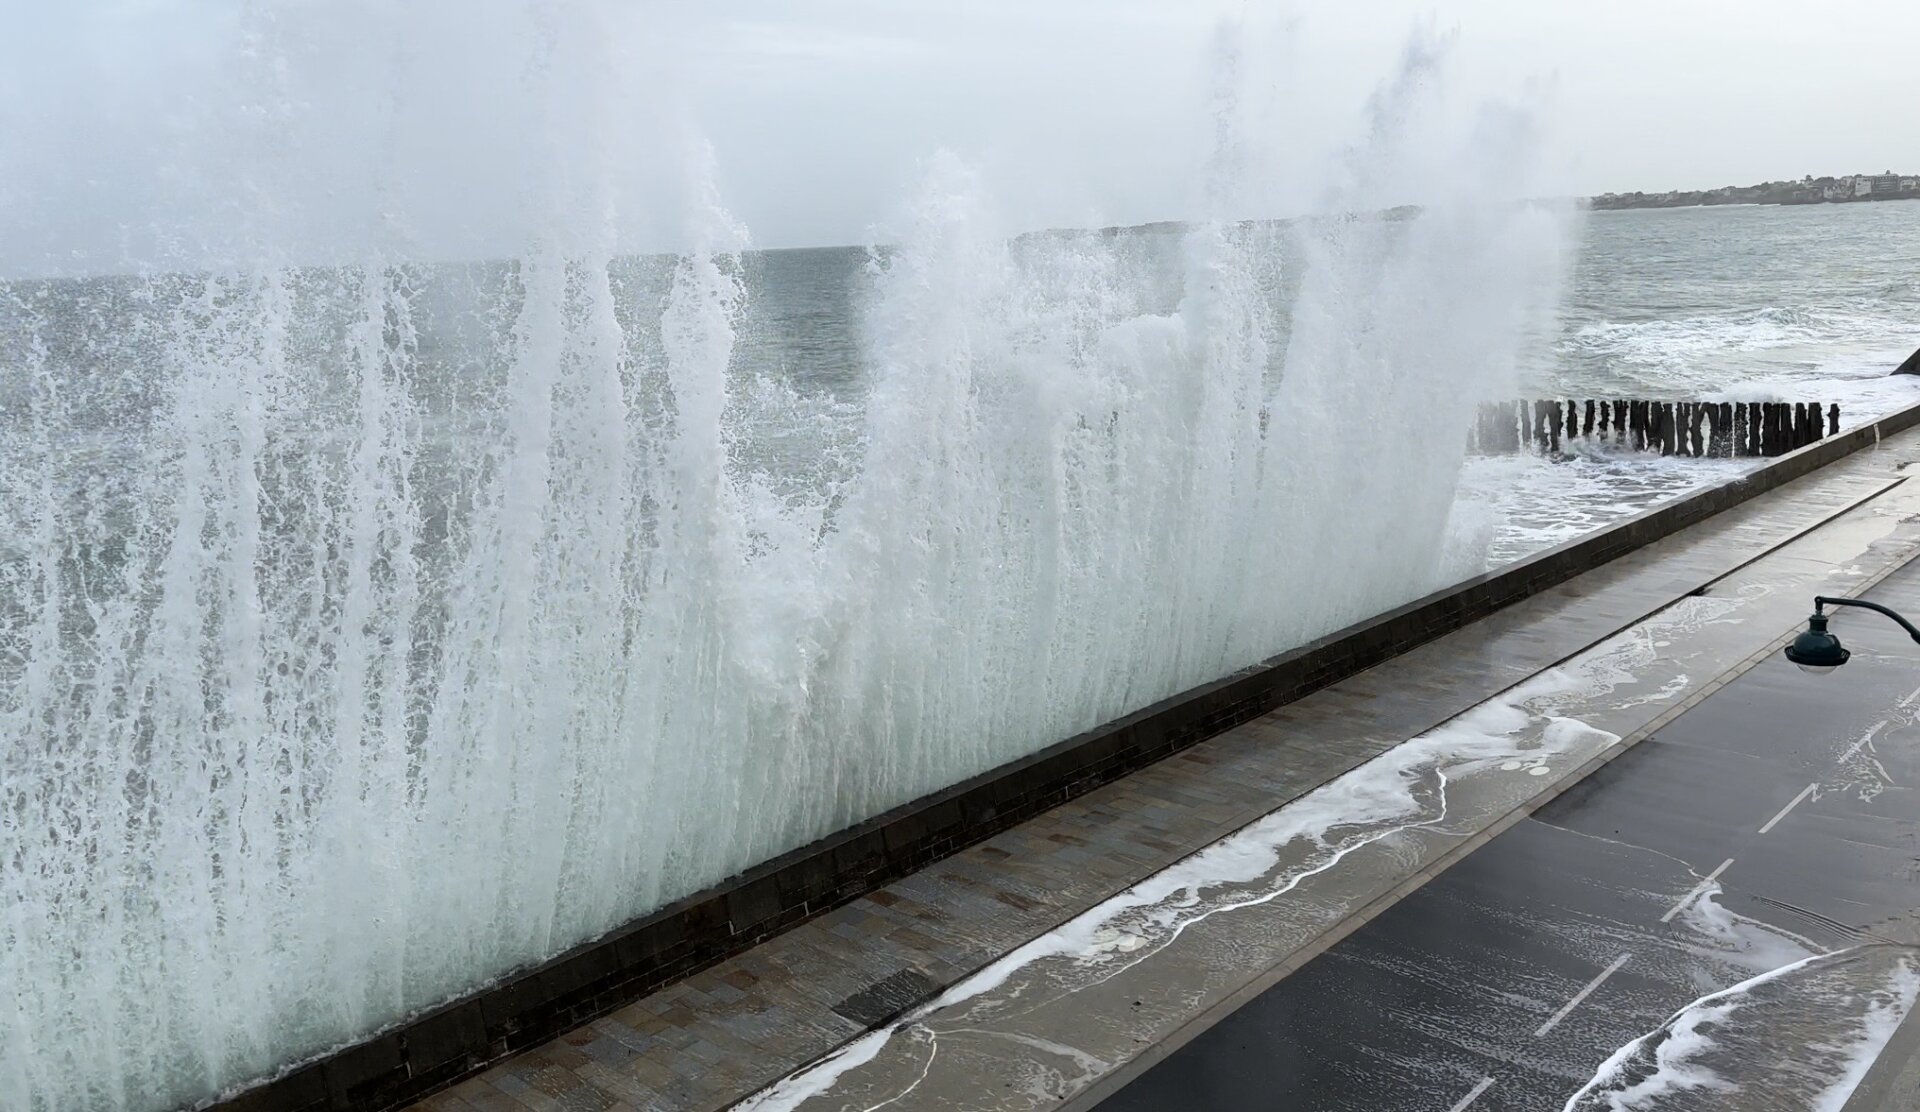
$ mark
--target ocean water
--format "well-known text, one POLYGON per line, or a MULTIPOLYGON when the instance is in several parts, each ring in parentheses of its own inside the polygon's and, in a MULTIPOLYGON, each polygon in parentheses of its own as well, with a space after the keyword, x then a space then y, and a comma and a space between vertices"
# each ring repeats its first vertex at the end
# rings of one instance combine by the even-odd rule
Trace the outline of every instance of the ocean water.
MULTIPOLYGON (((1579 244, 1568 290, 1548 333, 1531 337, 1520 349, 1516 397, 1811 402, 1841 405, 1843 428, 1920 401, 1920 378, 1887 374, 1920 345, 1920 204, 1890 203, 1870 206, 1725 207, 1587 213, 1578 223, 1579 244)), ((1485 550, 1485 567, 1496 567, 1746 470, 1750 461, 1673 461, 1578 445, 1559 461, 1517 456, 1470 460, 1463 473, 1453 543, 1485 550)), ((820 401, 820 413, 862 403, 869 373, 859 341, 859 293, 866 249, 830 248, 755 253, 746 258, 748 318, 740 358, 820 401)), ((811 483, 853 460, 830 419, 782 441, 772 472, 811 483)), ((1181 294, 1163 261, 1178 249, 1181 232, 1165 228, 1131 235, 1133 257, 1163 262, 1137 270, 1143 309, 1170 312, 1181 294)))
POLYGON ((1893 202, 1878 205, 1748 206, 1590 213, 1584 222, 1581 250, 1565 309, 1562 334, 1549 355, 1528 368, 1529 386, 1549 390, 1583 390, 1614 395, 1676 396, 1749 400, 1831 400, 1848 412, 1877 413, 1906 404, 1908 380, 1881 381, 1882 375, 1920 346, 1920 204, 1893 202))
MULTIPOLYGON (((1587 213, 1578 224, 1579 243, 1567 294, 1547 332, 1521 346, 1516 396, 1550 398, 1616 397, 1720 401, 1810 401, 1841 405, 1843 428, 1920 401, 1920 378, 1887 374, 1920 345, 1920 204, 1894 203, 1867 206, 1723 207, 1587 213)), ((1513 456, 1469 460, 1463 472, 1451 543, 1491 569, 1744 471, 1752 461, 1674 461, 1580 445, 1559 461, 1513 456)), ((858 288, 863 249, 774 251, 749 257, 748 299, 753 308, 742 351, 802 389, 857 407, 867 382, 858 336, 858 288)), ((824 465, 812 433, 791 440, 781 473, 819 477, 824 465)), ((1145 291, 1144 306, 1168 312, 1180 295, 1162 267, 1145 291)), ((1180 232, 1163 229, 1136 236, 1141 258, 1173 251, 1180 232)))
MULTIPOLYGON (((1566 296, 1546 333, 1532 336, 1519 348, 1516 397, 1811 402, 1841 405, 1843 428, 1920 401, 1920 378, 1887 374, 1920 345, 1920 205, 1896 202, 1871 206, 1722 207, 1586 213, 1578 223, 1578 247, 1566 296)), ((1469 561, 1483 549, 1485 568, 1497 567, 1754 467, 1751 461, 1674 461, 1578 445, 1559 461, 1513 456, 1469 460, 1463 472, 1452 541, 1469 561)), ((864 394, 867 373, 858 339, 861 248, 772 251, 749 256, 747 290, 752 312, 742 339, 744 356, 814 396, 857 407, 864 394)), ((815 479, 830 467, 813 432, 789 439, 777 472, 815 479)), ((1143 268, 1143 307, 1168 312, 1180 297, 1164 268, 1143 268)), ((1177 228, 1136 234, 1137 257, 1164 256, 1178 247, 1177 228)))
MULTIPOLYGON (((1920 402, 1920 377, 1886 375, 1920 345, 1920 203, 1894 202, 1879 205, 1749 206, 1587 213, 1581 224, 1579 253, 1554 335, 1528 346, 1522 373, 1521 396, 1548 398, 1618 397, 1718 401, 1814 401, 1842 406, 1842 427, 1920 402)), ((1483 541, 1492 568, 1754 466, 1740 461, 1675 461, 1582 447, 1563 461, 1510 457, 1472 460, 1465 471, 1457 519, 1461 535, 1483 541)))
MULTIPOLYGON (((1576 213, 1529 200, 1535 137, 1524 111, 1445 112, 1435 44, 1419 35, 1382 82, 1313 219, 1248 225, 1232 202, 1252 146, 1280 139, 1247 119, 1246 36, 1227 24, 1199 63, 1215 78, 1192 123, 1214 146, 1194 174, 1200 219, 1148 234, 1017 233, 991 181, 951 152, 929 156, 882 246, 759 254, 727 208, 711 151, 635 135, 663 92, 610 43, 654 31, 631 4, 406 5, 344 20, 310 4, 255 5, 206 99, 184 105, 151 216, 102 267, 9 257, 0 296, 0 1033, 0 1092, 33 1112, 159 1109, 204 1099, 474 989, 782 852, 1472 573, 1485 551, 1449 539, 1474 407, 1514 390, 1523 350, 1558 303, 1576 213), (447 262, 415 237, 467 192, 501 192, 530 227, 478 261, 447 262), (488 173, 455 180, 430 152, 465 127, 502 147, 488 173), (675 215, 679 254, 641 257, 624 248, 633 225, 675 215), (688 182, 682 193, 647 195, 624 172, 668 152, 688 182), (466 120, 468 82, 497 99, 498 74, 516 74, 509 111, 466 120), (456 59, 417 50, 449 36, 473 48, 456 59), (1413 180, 1431 203, 1388 211, 1413 180)), ((5 209, 1 241, 36 223, 5 209)))

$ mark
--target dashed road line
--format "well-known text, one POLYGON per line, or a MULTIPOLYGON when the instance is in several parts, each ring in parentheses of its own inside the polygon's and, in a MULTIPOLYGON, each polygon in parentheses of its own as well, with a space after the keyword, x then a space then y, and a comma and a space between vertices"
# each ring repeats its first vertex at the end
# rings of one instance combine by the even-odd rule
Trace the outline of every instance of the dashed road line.
POLYGON ((1811 783, 1797 795, 1759 829, 1758 834, 1766 834, 1804 800, 1818 788, 1818 783, 1811 783))
POLYGON ((1448 1112, 1463 1112, 1494 1084, 1494 1078, 1490 1076, 1484 1078, 1459 1101, 1450 1108, 1448 1112))
POLYGON ((1660 923, 1668 923, 1692 901, 1714 883, 1724 871, 1734 863, 1734 859, 1730 858, 1724 861, 1690 890, 1661 917, 1660 923))
POLYGON ((1890 720, 1882 719, 1871 727, 1844 752, 1839 756, 1839 763, 1844 764, 1855 755, 1877 735, 1878 731, 1886 727, 1890 720))
POLYGON ((1547 1034, 1614 973, 1624 966, 1631 957, 1630 953, 1623 953, 1585 986, 1557 1012, 1536 1030, 1533 1035, 1536 1039, 1547 1034))

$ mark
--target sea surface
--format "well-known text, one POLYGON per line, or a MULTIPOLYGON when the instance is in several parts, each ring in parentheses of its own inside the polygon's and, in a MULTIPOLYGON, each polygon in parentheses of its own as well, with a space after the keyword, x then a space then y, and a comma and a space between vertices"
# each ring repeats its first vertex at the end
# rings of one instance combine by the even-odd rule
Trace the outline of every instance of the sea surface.
MULTIPOLYGON (((1843 428, 1920 401, 1920 377, 1888 378, 1888 372, 1920 345, 1920 202, 1871 205, 1747 206, 1588 212, 1580 219, 1576 260, 1557 324, 1522 352, 1519 397, 1736 401, 1809 401, 1841 405, 1843 428)), ((1466 466, 1456 510, 1456 542, 1486 549, 1486 567, 1497 567, 1753 467, 1751 461, 1675 460, 1580 446, 1561 459, 1514 456, 1475 459, 1466 466)), ((862 248, 759 252, 748 257, 749 321, 737 359, 741 367, 764 370, 816 400, 822 420, 803 436, 761 437, 763 447, 780 439, 790 451, 773 471, 818 480, 818 442, 852 426, 827 416, 834 403, 857 408, 867 383, 857 306, 869 253, 862 248)), ((1142 255, 1173 253, 1176 231, 1140 233, 1142 255)), ((1146 305, 1170 312, 1181 291, 1173 283, 1145 294, 1146 305)))
MULTIPOLYGON (((1887 375, 1920 345, 1920 203, 1901 201, 1870 205, 1740 206, 1588 212, 1581 223, 1581 245, 1556 337, 1527 353, 1521 389, 1526 397, 1738 401, 1814 401, 1841 406, 1843 428, 1920 402, 1920 377, 1887 375)), ((1490 568, 1569 539, 1752 466, 1746 462, 1661 459, 1599 449, 1552 461, 1529 457, 1487 458, 1468 463, 1458 511, 1463 525, 1493 523, 1490 568)))

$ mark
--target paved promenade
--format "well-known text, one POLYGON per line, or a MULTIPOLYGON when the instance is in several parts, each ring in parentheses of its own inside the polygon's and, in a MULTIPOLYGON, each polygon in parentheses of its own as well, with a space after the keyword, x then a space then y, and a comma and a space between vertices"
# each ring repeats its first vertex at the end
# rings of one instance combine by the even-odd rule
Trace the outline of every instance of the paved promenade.
POLYGON ((1920 494, 1899 469, 1920 458, 1920 431, 1899 436, 1076 800, 418 1104, 442 1110, 712 1109, 754 1097, 759 1107, 1038 1107, 1098 1097, 1198 1034, 1773 652, 1805 614, 1812 593, 1858 593, 1920 552, 1920 494))
MULTIPOLYGON (((1102 1078, 1100 1112, 1231 1112, 1260 1107, 1335 1112, 1526 1112, 1561 1108, 1584 1087, 1579 1112, 1621 1106, 1711 1112, 1757 1109, 1834 1109, 1875 1051, 1920 966, 1920 858, 1920 645, 1880 617, 1842 609, 1833 624, 1855 656, 1848 665, 1816 680, 1774 652, 1307 964, 1176 1047, 1169 1038, 1102 1078), (1602 1065, 1621 1047, 1647 1047, 1610 1074, 1602 1065), (1690 1092, 1709 1073, 1713 1087, 1690 1092)), ((1863 596, 1907 613, 1920 613, 1920 562, 1908 563, 1863 596)), ((1662 658, 1636 669, 1673 684, 1679 638, 1662 658)), ((1676 606, 1733 613, 1710 595, 1676 606)), ((1733 636, 1735 628, 1709 623, 1693 641, 1733 636)), ((1889 1047, 1889 1065, 1913 1051, 1889 1047)))

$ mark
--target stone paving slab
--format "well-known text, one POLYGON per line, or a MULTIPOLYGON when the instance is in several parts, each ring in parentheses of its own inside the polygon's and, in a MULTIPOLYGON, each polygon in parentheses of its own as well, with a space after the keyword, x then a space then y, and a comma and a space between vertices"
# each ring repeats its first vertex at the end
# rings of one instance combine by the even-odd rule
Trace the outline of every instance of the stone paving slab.
POLYGON ((1093 792, 881 889, 416 1105, 426 1110, 705 1109, 725 1107, 863 1032, 873 1016, 847 1004, 877 984, 910 971, 930 993, 1364 761, 1620 630, 1840 514, 1856 542, 1809 558, 1818 563, 1847 556, 1886 564, 1909 556, 1917 538, 1874 505, 1904 465, 1920 458, 1920 433, 1906 433, 1767 494, 1093 792))

